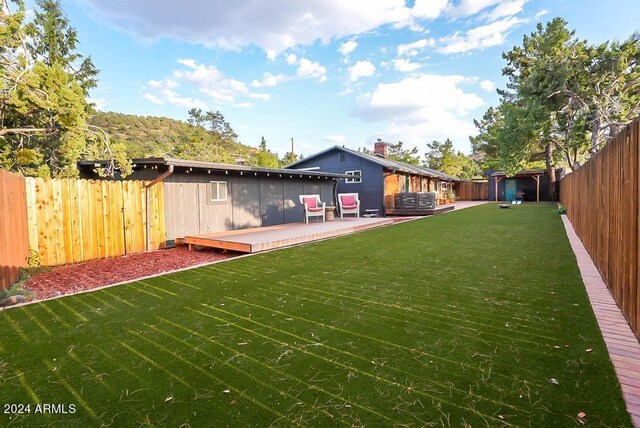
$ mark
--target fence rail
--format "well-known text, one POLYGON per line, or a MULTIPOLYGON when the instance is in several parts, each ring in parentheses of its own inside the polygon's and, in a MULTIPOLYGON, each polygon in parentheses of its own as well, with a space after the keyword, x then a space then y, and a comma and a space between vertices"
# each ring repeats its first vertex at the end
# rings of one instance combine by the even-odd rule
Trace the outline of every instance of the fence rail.
POLYGON ((466 201, 475 200, 488 200, 488 182, 462 182, 457 185, 457 196, 458 200, 466 201))
POLYGON ((640 140, 640 117, 620 131, 612 142, 576 171, 564 177, 560 183, 560 194, 561 204, 567 208, 567 214, 577 234, 582 241, 621 310, 629 322, 636 335, 640 338, 640 280, 638 266, 640 261, 639 216, 640 140))
MULTIPOLYGON (((44 265, 49 266, 123 255, 146 250, 147 215, 145 181, 121 181, 26 178, 28 230, 28 241, 31 248, 37 251, 44 265)), ((157 249, 164 240, 164 211, 162 182, 149 188, 149 199, 150 243, 152 249, 157 249)))
POLYGON ((24 177, 0 170, 0 289, 6 289, 18 280, 19 268, 25 266, 28 253, 25 183, 24 177))

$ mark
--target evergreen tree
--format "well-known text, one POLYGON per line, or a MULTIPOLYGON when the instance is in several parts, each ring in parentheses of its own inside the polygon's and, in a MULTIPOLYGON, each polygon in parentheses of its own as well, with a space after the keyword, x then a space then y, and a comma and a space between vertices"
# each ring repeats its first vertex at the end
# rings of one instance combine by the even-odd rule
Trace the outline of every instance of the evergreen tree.
POLYGON ((78 39, 77 32, 70 24, 58 0, 36 0, 37 7, 33 22, 28 25, 26 30, 31 40, 29 44, 31 53, 36 61, 40 60, 50 67, 59 64, 70 74, 83 90, 85 95, 88 95, 88 91, 97 86, 97 76, 99 72, 94 65, 90 57, 85 57, 77 52, 78 39))
POLYGON ((545 25, 538 24, 535 31, 523 38, 522 46, 516 46, 502 56, 508 62, 502 73, 508 78, 507 89, 498 91, 502 101, 498 108, 488 110, 482 120, 475 123, 481 134, 471 139, 474 147, 483 151, 488 162, 512 172, 527 164, 543 158, 550 180, 550 192, 554 189, 555 167, 562 162, 573 168, 591 152, 595 151, 610 139, 619 126, 629 121, 640 113, 640 36, 636 33, 623 42, 606 42, 596 46, 577 38, 563 18, 555 18, 545 25))
POLYGON ((388 144, 388 158, 394 160, 414 165, 418 165, 420 161, 418 154, 418 148, 408 149, 403 148, 403 142, 399 140, 397 144, 388 144))
POLYGON ((259 151, 255 157, 255 165, 265 167, 276 168, 280 167, 280 162, 277 156, 273 153, 267 148, 267 144, 263 135, 259 146, 259 151))
POLYGON ((49 52, 49 43, 42 39, 56 32, 52 25, 60 22, 63 26, 62 34, 70 28, 64 16, 59 17, 60 8, 36 11, 36 21, 28 26, 24 22, 24 3, 20 0, 2 0, 2 14, 0 18, 0 127, 0 167, 32 176, 77 176, 76 162, 82 156, 87 155, 111 159, 106 173, 112 174, 118 166, 125 174, 131 169, 124 157, 124 146, 116 144, 112 146, 106 133, 87 124, 87 112, 86 91, 90 86, 82 87, 89 82, 80 80, 70 67, 78 57, 72 59, 76 38, 70 36, 74 43, 67 45, 55 43, 51 45, 54 53, 49 52), (39 25, 47 21, 51 27, 45 31, 39 25), (59 19, 48 20, 48 12, 56 15, 59 19))
POLYGON ((446 139, 444 143, 436 141, 427 144, 429 151, 425 153, 425 166, 453 176, 464 179, 470 179, 479 175, 479 170, 477 165, 470 157, 465 155, 459 151, 457 153, 453 148, 453 143, 450 139, 446 139))

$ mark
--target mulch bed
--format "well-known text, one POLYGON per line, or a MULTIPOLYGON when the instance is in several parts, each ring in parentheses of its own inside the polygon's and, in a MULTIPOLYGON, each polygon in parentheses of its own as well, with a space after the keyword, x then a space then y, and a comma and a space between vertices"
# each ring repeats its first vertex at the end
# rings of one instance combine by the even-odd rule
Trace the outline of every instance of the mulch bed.
POLYGON ((169 249, 98 260, 58 267, 33 276, 27 280, 25 287, 35 295, 35 299, 38 300, 77 292, 111 284, 122 282, 209 262, 232 258, 241 254, 239 253, 210 249, 190 251, 185 247, 177 247, 169 249))

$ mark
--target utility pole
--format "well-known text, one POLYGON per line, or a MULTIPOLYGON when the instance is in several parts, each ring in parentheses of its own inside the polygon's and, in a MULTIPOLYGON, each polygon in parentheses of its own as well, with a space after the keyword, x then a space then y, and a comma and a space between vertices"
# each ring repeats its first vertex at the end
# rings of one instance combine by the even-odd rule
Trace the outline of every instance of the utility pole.
POLYGON ((291 158, 292 163, 295 162, 294 145, 294 139, 292 136, 291 141, 291 158))

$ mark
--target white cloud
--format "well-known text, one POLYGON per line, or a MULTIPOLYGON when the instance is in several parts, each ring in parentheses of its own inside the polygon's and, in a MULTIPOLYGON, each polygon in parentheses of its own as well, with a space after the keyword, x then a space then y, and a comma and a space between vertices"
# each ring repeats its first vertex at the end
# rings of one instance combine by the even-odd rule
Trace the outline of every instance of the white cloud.
POLYGON ((179 86, 180 85, 176 82, 170 79, 165 79, 161 80, 151 80, 147 83, 149 87, 150 87, 157 90, 168 89, 173 89, 179 86))
MULTIPOLYGON (((188 84, 202 94, 206 95, 218 102, 225 102, 238 107, 248 107, 248 102, 235 100, 240 97, 264 100, 270 100, 270 94, 252 92, 244 82, 232 78, 228 78, 214 66, 202 64, 193 59, 185 58, 176 61, 186 68, 173 70, 172 77, 158 80, 149 80, 146 85, 147 91, 143 94, 144 98, 153 103, 159 105, 168 103, 187 108, 207 108, 206 103, 199 99, 179 94, 176 89, 188 84)), ((268 75, 265 83, 272 83, 268 75)), ((276 80, 281 79, 276 76, 276 80)), ((265 82, 257 82, 260 84, 265 82)))
POLYGON ((456 5, 451 4, 447 10, 447 15, 454 17, 465 17, 469 16, 474 15, 489 7, 493 6, 505 0, 462 0, 456 5))
POLYGON ((178 82, 170 79, 163 79, 161 80, 152 80, 148 81, 146 86, 155 91, 155 93, 147 92, 143 94, 144 98, 153 103, 158 105, 162 105, 167 103, 186 108, 197 108, 206 109, 207 105, 203 101, 187 96, 183 96, 173 90, 180 86, 178 82))
POLYGON ((431 47, 435 45, 435 40, 432 38, 424 38, 411 43, 398 45, 397 50, 399 56, 404 55, 415 56, 427 47, 431 47))
POLYGON ((153 103, 153 104, 162 105, 164 104, 164 101, 158 97, 152 94, 148 93, 144 93, 143 96, 144 98, 153 103))
MULTIPOLYGON (((325 44, 337 39, 355 36, 388 25, 394 28, 408 28, 413 31, 425 31, 423 22, 441 17, 462 18, 485 12, 485 19, 495 19, 513 15, 522 9, 525 0, 460 0, 456 2, 445 0, 415 0, 412 5, 405 0, 326 0, 318 1, 282 0, 245 0, 233 2, 202 0, 191 0, 187 3, 170 0, 85 0, 95 12, 95 16, 109 24, 146 41, 154 41, 165 38, 211 47, 237 51, 248 46, 257 46, 264 50, 269 58, 273 59, 282 52, 297 46, 309 46, 319 42, 325 44)), ((355 39, 342 44, 341 50, 352 51, 356 44, 355 39)))
POLYGON ((297 56, 294 54, 289 54, 288 56, 287 54, 286 60, 289 65, 293 65, 297 63, 297 56))
POLYGON ((484 90, 488 92, 491 92, 496 88, 494 83, 492 81, 488 80, 482 80, 479 85, 484 90))
POLYGON ((349 81, 356 81, 363 77, 369 77, 374 75, 376 70, 375 66, 369 61, 357 61, 353 66, 349 68, 349 81))
POLYGON ((257 99, 264 101, 266 101, 270 100, 270 96, 269 94, 259 93, 249 93, 248 95, 250 98, 257 99))
POLYGON ((290 76, 287 76, 283 74, 279 74, 275 75, 268 72, 264 74, 262 81, 255 80, 250 84, 254 87, 273 87, 281 84, 289 80, 290 80, 290 76))
POLYGON ((358 98, 359 108, 353 113, 366 121, 391 121, 385 132, 385 138, 392 140, 401 140, 410 145, 417 145, 433 139, 451 138, 455 140, 467 141, 468 135, 474 135, 476 131, 472 121, 464 116, 484 105, 484 101, 476 94, 464 91, 459 85, 470 82, 468 78, 458 75, 419 74, 393 83, 381 83, 372 91, 358 98))
POLYGON ((497 21, 471 29, 464 33, 457 32, 450 36, 444 37, 439 39, 440 46, 437 49, 438 52, 445 54, 463 53, 471 50, 482 49, 503 44, 505 41, 510 29, 519 24, 525 21, 515 17, 510 18, 497 21))
POLYGON ((406 59, 398 58, 400 59, 395 59, 393 60, 394 68, 399 71, 406 72, 412 72, 422 67, 422 65, 417 63, 411 62, 410 60, 406 59))
MULTIPOLYGON (((385 25, 410 26, 413 19, 413 10, 402 0, 329 0, 306 2, 295 0, 247 0, 232 2, 201 0, 192 0, 187 3, 170 0, 85 0, 88 4, 112 25, 147 41, 169 38, 212 47, 234 50, 253 45, 261 47, 271 59, 288 48, 300 45, 311 45, 319 41, 326 43, 339 38, 363 33, 385 25)), ((420 16, 434 15, 435 11, 423 4, 419 12, 420 16)))
POLYGON ((338 49, 338 53, 339 52, 343 55, 347 55, 354 51, 358 45, 358 43, 354 40, 349 40, 348 42, 342 43, 338 49))
POLYGON ((88 98, 87 102, 94 104, 96 110, 103 111, 108 103, 106 99, 102 98, 88 98))
POLYGON ((233 107, 240 108, 249 108, 253 107, 254 104, 250 102, 244 102, 242 103, 236 103, 232 105, 233 107))
POLYGON ((535 14, 535 19, 538 19, 547 14, 548 14, 548 10, 544 9, 542 10, 541 10, 535 14))
POLYGON ((220 102, 234 102, 237 96, 246 96, 254 98, 269 99, 268 94, 260 94, 252 93, 244 82, 231 78, 227 78, 215 66, 201 64, 192 59, 181 59, 177 61, 188 68, 173 71, 173 77, 179 81, 188 82, 196 86, 200 92, 220 102))
POLYGON ((346 140, 346 136, 342 135, 329 135, 324 137, 324 140, 335 143, 344 143, 346 140))
POLYGON ((440 16, 447 7, 448 3, 448 0, 416 0, 414 6, 412 10, 413 15, 420 18, 429 19, 434 19, 440 16))
POLYGON ((323 83, 326 79, 326 68, 317 62, 311 61, 305 58, 300 58, 296 72, 299 77, 308 78, 318 78, 323 83))
POLYGON ((500 18, 506 17, 510 17, 518 14, 522 12, 525 4, 529 0, 507 0, 500 3, 492 10, 490 12, 484 13, 480 16, 482 19, 486 19, 487 21, 492 22, 500 18))

